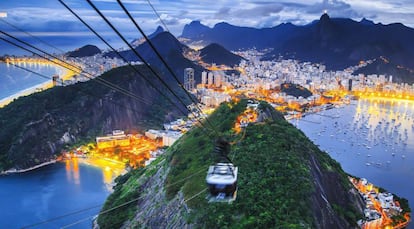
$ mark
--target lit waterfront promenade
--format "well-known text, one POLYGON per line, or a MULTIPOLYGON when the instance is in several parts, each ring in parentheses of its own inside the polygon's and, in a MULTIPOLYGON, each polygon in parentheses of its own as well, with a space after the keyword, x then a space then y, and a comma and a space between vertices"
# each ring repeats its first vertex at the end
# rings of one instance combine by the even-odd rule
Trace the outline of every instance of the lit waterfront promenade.
MULTIPOLYGON (((63 69, 64 73, 59 77, 62 81, 69 80, 74 76, 80 72, 78 70, 58 60, 54 61, 64 66, 68 66, 68 68, 64 68, 57 64, 53 62, 38 58, 6 58, 3 62, 9 67, 14 67, 13 65, 21 66, 25 68, 29 68, 37 65, 48 66, 52 66, 63 69)), ((42 91, 54 87, 51 75, 50 80, 46 82, 36 85, 18 92, 18 93, 12 95, 0 100, 0 108, 4 107, 10 103, 14 100, 22 96, 26 96, 32 94, 36 92, 42 91)))

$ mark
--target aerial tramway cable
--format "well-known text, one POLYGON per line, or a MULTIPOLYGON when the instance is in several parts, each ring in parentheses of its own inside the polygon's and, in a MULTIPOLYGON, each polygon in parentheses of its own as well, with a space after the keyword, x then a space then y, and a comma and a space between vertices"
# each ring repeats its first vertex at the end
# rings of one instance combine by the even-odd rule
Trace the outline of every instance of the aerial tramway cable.
MULTIPOLYGON (((106 45, 113 51, 125 62, 142 78, 148 83, 161 95, 168 100, 171 104, 176 106, 180 111, 182 114, 187 115, 182 111, 180 107, 179 107, 167 96, 153 83, 142 73, 133 65, 123 56, 98 33, 87 23, 75 12, 62 0, 57 0, 69 11, 81 22, 92 32, 106 45)), ((184 103, 184 107, 186 107, 185 105, 184 103)))
POLYGON ((153 11, 156 15, 165 28, 166 31, 170 32, 170 31, 167 26, 166 24, 157 11, 150 1, 151 0, 147 0, 147 1, 149 5, 152 9, 153 11))
MULTIPOLYGON (((131 45, 112 23, 110 22, 90 0, 86 0, 89 4, 98 14, 111 28, 118 36, 128 47, 149 69, 166 88, 176 97, 178 101, 182 104, 188 109, 190 113, 193 113, 194 116, 196 116, 191 110, 187 108, 187 107, 180 97, 171 89, 168 85, 159 75, 149 64, 131 45)), ((214 126, 211 126, 215 132, 214 126)), ((208 128, 202 124, 204 127, 208 129, 208 128)), ((189 93, 186 91, 185 91, 185 92, 189 93)))
MULTIPOLYGON (((54 60, 35 52, 34 51, 24 47, 12 41, 6 39, 0 36, 0 40, 2 40, 10 44, 28 52, 32 53, 32 54, 44 59, 53 63, 69 70, 73 71, 74 70, 70 68, 63 64, 61 63, 66 63, 66 62, 56 57, 58 61, 54 60)), ((125 95, 133 98, 135 97, 142 101, 146 99, 137 97, 135 94, 133 94, 127 90, 120 87, 100 77, 98 77, 94 79, 99 83, 114 90, 119 92, 125 95)), ((86 72, 81 75, 83 75, 91 79, 93 79, 93 78, 89 76, 91 74, 86 72)), ((0 33, 2 33, 6 35, 10 35, 4 31, 0 31, 0 33)), ((20 42, 21 40, 17 38, 15 38, 16 40, 20 42)), ((49 54, 39 49, 42 52, 46 53, 48 56, 49 54)), ((26 44, 30 47, 32 47, 32 45, 28 44, 26 44)), ((37 48, 33 46, 33 47, 37 49, 39 48, 37 48)), ((147 103, 151 103, 149 102, 147 101, 147 103)))
MULTIPOLYGON (((107 210, 101 213, 103 214, 116 209, 137 200, 132 200, 130 201, 125 203, 121 205, 115 207, 107 210)), ((186 202, 194 198, 199 195, 206 190, 207 190, 207 188, 205 189, 193 196, 183 201, 186 202)), ((196 174, 193 174, 185 178, 170 185, 174 185, 179 182, 186 180, 195 175, 196 174)), ((5 40, 0 37, 3 40, 10 43, 10 41, 5 40)), ((167 65, 166 65, 169 70, 171 70, 169 66, 167 65)), ((214 126, 210 124, 212 127, 215 132, 214 126)), ((204 169, 196 173, 197 174, 202 171, 204 171, 204 169)), ((36 54, 33 51, 28 51, 33 53, 36 54)), ((174 77, 176 75, 174 73, 173 75, 174 77)), ((38 54, 35 55, 38 55, 42 57, 42 56, 38 54)), ((89 0, 87 1, 91 4, 89 0)), ((41 51, 42 52, 46 54, 45 52, 41 51)), ((50 55, 50 56, 52 55, 48 54, 46 55, 50 55)), ((57 58, 57 59, 61 60, 58 58, 57 58)), ((176 80, 178 80, 176 77, 176 80)), ((182 83, 181 86, 182 88, 182 83)), ((65 68, 67 68, 66 66, 65 68)), ((191 96, 190 97, 191 99, 191 96)))
POLYGON ((64 53, 64 51, 53 45, 28 32, 23 30, 16 26, 8 22, 0 17, 0 21, 21 32, 26 34, 27 35, 48 46, 62 53, 64 53))
MULTIPOLYGON (((150 39, 149 39, 141 28, 136 21, 125 7, 121 1, 117 0, 118 3, 141 34, 154 52, 157 56, 162 62, 177 83, 186 94, 189 98, 194 104, 198 104, 200 102, 195 100, 191 94, 186 90, 184 86, 179 80, 177 76, 171 68, 167 63, 166 61, 159 52, 150 39)), ((206 122, 213 128, 213 130, 216 134, 218 137, 218 132, 209 120, 207 116, 206 118, 206 122)), ((197 106, 196 106, 200 113, 203 113, 201 109, 197 106)), ((90 0, 86 1, 90 2, 90 0)))

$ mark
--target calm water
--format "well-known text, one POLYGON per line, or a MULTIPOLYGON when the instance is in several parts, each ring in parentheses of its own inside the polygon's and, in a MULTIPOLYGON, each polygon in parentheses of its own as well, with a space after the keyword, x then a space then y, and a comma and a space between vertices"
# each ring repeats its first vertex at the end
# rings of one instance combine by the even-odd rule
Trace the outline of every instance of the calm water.
POLYGON ((23 90, 45 82, 50 82, 53 75, 57 74, 62 75, 63 69, 52 65, 36 64, 29 64, 25 65, 21 64, 22 67, 27 68, 33 71, 44 75, 50 77, 49 80, 24 70, 16 67, 12 65, 7 65, 3 63, 0 63, 0 100, 12 95, 18 92, 23 90))
MULTIPOLYGON (((36 226, 30 228, 58 228, 70 224, 97 214, 100 210, 100 206, 109 194, 108 185, 108 174, 105 174, 105 170, 79 163, 75 160, 54 164, 27 173, 4 176, 0 176, 0 228, 6 228, 10 229, 17 228, 34 224, 80 210, 96 206, 96 207, 86 211, 36 226)), ((87 220, 70 228, 91 228, 91 220, 87 220)))
MULTIPOLYGON (((358 100, 345 107, 328 110, 318 114, 309 115, 300 120, 291 122, 300 129, 313 141, 340 163, 345 171, 355 176, 367 178, 372 183, 409 200, 410 206, 414 210, 414 102, 400 102, 369 100, 358 100)), ((409 228, 414 228, 413 222, 409 228)))

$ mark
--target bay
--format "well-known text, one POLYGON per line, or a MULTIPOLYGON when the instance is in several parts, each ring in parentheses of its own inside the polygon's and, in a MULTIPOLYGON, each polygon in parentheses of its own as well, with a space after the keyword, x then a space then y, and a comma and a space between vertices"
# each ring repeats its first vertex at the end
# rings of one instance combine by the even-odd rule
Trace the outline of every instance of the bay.
MULTIPOLYGON (((351 105, 346 106, 308 115, 301 119, 289 121, 301 130, 319 147, 340 163, 345 172, 358 177, 365 177, 372 183, 409 200, 410 207, 414 209, 414 101, 380 100, 370 99, 372 100, 363 100, 353 101, 351 105)), ((414 228, 414 224, 410 223, 409 228, 414 228)))
POLYGON ((23 173, 4 176, 0 176, 0 227, 12 229, 40 223, 42 223, 31 228, 59 228, 73 223, 77 223, 69 228, 91 228, 92 224, 91 217, 97 214, 111 190, 109 188, 112 177, 103 169, 80 163, 75 159, 64 162, 60 162, 31 171, 23 173), (84 209, 84 211, 44 223, 42 222, 71 213, 77 212, 84 209))

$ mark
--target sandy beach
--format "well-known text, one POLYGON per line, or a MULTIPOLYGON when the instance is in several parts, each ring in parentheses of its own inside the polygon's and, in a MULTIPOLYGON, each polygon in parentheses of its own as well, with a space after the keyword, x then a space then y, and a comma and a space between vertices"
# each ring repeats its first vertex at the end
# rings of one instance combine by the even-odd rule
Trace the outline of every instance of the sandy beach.
MULTIPOLYGON (((7 105, 12 102, 16 99, 20 97, 25 96, 48 89, 53 87, 53 84, 52 79, 49 80, 43 83, 35 85, 31 87, 20 91, 12 95, 7 97, 0 100, 0 108, 1 108, 7 105)), ((73 78, 75 74, 73 71, 67 69, 63 69, 59 66, 58 65, 54 67, 56 67, 62 69, 63 73, 64 74, 60 75, 60 79, 63 81, 69 80, 73 78)))

